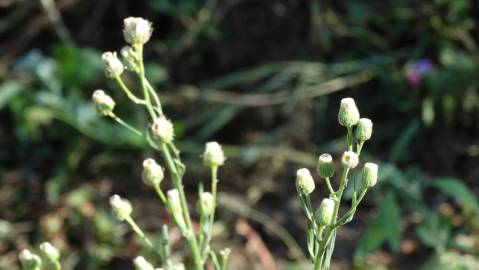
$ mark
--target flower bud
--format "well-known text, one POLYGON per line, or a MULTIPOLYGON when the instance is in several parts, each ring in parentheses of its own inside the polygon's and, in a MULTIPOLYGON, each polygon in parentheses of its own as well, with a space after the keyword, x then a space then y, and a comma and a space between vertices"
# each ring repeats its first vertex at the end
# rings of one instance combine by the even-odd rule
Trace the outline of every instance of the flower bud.
POLYGON ((146 185, 151 186, 158 186, 164 178, 164 171, 162 167, 153 159, 152 158, 148 158, 143 161, 143 171, 142 175, 143 181, 146 185))
POLYGON ((130 216, 132 212, 132 207, 130 202, 126 199, 121 198, 120 196, 115 194, 116 195, 111 196, 109 200, 111 206, 114 213, 120 221, 122 221, 129 217, 131 217, 130 216))
POLYGON ((174 132, 173 125, 170 120, 162 116, 158 117, 153 123, 151 127, 151 131, 154 138, 160 142, 163 143, 168 143, 172 142, 174 136, 174 132))
POLYGON ((315 182, 308 169, 304 168, 297 170, 296 185, 298 190, 303 194, 308 195, 312 193, 314 191, 315 187, 315 182))
POLYGON ((58 261, 60 258, 60 254, 59 250, 52 245, 48 242, 43 242, 39 247, 42 254, 42 257, 52 262, 58 262, 58 261))
POLYGON ((362 174, 361 177, 361 182, 363 186, 364 187, 372 188, 377 182, 378 174, 378 165, 374 163, 366 163, 363 168, 362 174))
POLYGON ((167 194, 169 205, 170 203, 172 213, 179 226, 181 230, 185 228, 185 222, 182 213, 182 209, 181 204, 180 195, 177 189, 172 189, 168 191, 167 190, 167 194))
POLYGON ((105 70, 107 77, 113 78, 117 76, 119 76, 123 73, 124 69, 123 63, 121 62, 117 56, 116 52, 106 52, 102 54, 103 63, 104 61, 105 70))
POLYGON ((136 270, 154 270, 154 268, 143 256, 139 256, 134 259, 134 265, 136 270))
POLYGON ((33 253, 26 249, 25 249, 21 251, 19 255, 19 259, 22 265, 23 269, 24 270, 41 270, 42 262, 41 258, 37 255, 33 253))
POLYGON ((359 141, 366 141, 370 139, 372 134, 373 126, 372 121, 369 119, 365 118, 361 118, 358 122, 355 133, 356 137, 359 141))
POLYGON ((229 248, 225 248, 223 249, 219 252, 221 257, 223 258, 221 259, 225 262, 227 261, 229 256, 231 252, 231 249, 229 248))
POLYGON ((204 213, 202 214, 208 215, 208 216, 212 214, 215 208, 215 204, 214 199, 211 193, 209 192, 202 192, 200 195, 200 202, 199 200, 201 211, 204 213))
POLYGON ((324 198, 315 214, 316 221, 321 225, 319 226, 329 225, 331 224, 334 211, 335 203, 332 199, 326 198, 324 198))
POLYGON ((92 95, 92 99, 96 106, 98 112, 104 115, 108 115, 111 114, 115 106, 115 101, 108 95, 102 90, 98 89, 97 91, 96 89, 92 95))
POLYGON ((354 152, 350 151, 346 151, 343 153, 342 160, 342 164, 346 167, 350 169, 351 169, 355 168, 358 164, 359 163, 359 159, 358 155, 354 152))
POLYGON ((128 46, 124 46, 121 50, 121 52, 120 52, 125 64, 126 68, 131 71, 137 71, 138 69, 138 60, 135 52, 132 47, 128 46))
POLYGON ((329 154, 323 154, 319 156, 317 165, 316 170, 318 175, 323 178, 330 178, 334 175, 335 169, 335 165, 333 161, 332 156, 329 154))
POLYGON ((203 162, 206 166, 211 167, 215 167, 223 165, 225 160, 225 157, 221 147, 217 142, 210 142, 206 143, 205 148, 203 155, 203 162))
POLYGON ((152 32, 152 27, 149 21, 139 17, 129 17, 124 20, 124 24, 123 33, 125 41, 132 45, 139 44, 144 44, 150 39, 152 32))
POLYGON ((354 99, 350 98, 344 98, 341 100, 340 107, 338 118, 339 124, 345 127, 351 127, 357 124, 358 120, 359 122, 360 115, 355 103, 354 99))

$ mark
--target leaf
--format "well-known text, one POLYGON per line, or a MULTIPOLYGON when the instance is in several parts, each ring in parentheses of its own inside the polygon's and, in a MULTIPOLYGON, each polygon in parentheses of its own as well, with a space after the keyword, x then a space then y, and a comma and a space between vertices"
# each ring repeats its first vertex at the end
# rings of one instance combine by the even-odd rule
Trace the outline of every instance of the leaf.
POLYGON ((378 248, 383 244, 387 242, 393 251, 398 250, 400 242, 401 233, 399 225, 400 223, 400 209, 392 192, 388 192, 385 196, 383 201, 380 207, 378 215, 371 221, 363 236, 361 238, 355 253, 355 260, 362 260, 365 256, 378 248))
POLYGON ((24 85, 16 81, 8 81, 0 85, 0 109, 1 109, 5 106, 16 96, 24 89, 24 85))
POLYGON ((453 178, 438 178, 433 181, 430 186, 437 189, 442 193, 452 198, 458 202, 462 206, 466 212, 471 212, 479 213, 479 203, 475 195, 464 183, 457 179, 453 178))
POLYGON ((407 147, 414 138, 416 135, 420 126, 419 121, 415 120, 413 120, 399 135, 397 140, 394 142, 389 159, 390 163, 394 163, 399 159, 406 149, 407 147))

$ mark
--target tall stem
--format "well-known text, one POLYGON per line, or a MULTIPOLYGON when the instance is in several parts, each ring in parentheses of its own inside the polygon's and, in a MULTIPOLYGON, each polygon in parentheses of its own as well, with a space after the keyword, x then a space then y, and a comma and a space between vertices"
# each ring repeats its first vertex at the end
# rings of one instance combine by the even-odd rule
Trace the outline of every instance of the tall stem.
POLYGON ((146 84, 145 72, 144 68, 143 57, 143 46, 142 44, 138 44, 134 46, 138 55, 139 63, 139 72, 138 74, 143 92, 143 93, 145 100, 147 109, 152 119, 156 119, 156 114, 152 105, 150 97, 150 94, 146 84))

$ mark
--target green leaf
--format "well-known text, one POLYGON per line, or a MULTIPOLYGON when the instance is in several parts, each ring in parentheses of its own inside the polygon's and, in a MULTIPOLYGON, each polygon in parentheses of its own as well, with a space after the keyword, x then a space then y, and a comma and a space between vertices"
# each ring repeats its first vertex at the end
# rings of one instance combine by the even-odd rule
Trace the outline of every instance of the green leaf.
POLYGON ((419 121, 415 120, 414 120, 398 135, 398 139, 394 142, 389 159, 390 163, 395 163, 401 156, 407 148, 411 141, 413 140, 417 133, 420 126, 420 125, 419 121))
POLYGON ((433 181, 430 186, 437 189, 442 193, 452 198, 458 202, 464 209, 464 211, 469 212, 479 213, 479 203, 475 195, 464 183, 457 179, 453 178, 438 178, 433 181))
POLYGON ((380 207, 378 215, 371 221, 363 236, 361 238, 355 253, 355 260, 363 260, 365 256, 378 248, 383 244, 387 242, 393 251, 398 250, 400 242, 401 233, 399 225, 400 223, 400 210, 393 193, 389 191, 385 196, 383 201, 380 207))
POLYGON ((16 96, 23 90, 25 86, 22 84, 16 81, 8 81, 0 85, 0 109, 1 109, 5 106, 16 96))

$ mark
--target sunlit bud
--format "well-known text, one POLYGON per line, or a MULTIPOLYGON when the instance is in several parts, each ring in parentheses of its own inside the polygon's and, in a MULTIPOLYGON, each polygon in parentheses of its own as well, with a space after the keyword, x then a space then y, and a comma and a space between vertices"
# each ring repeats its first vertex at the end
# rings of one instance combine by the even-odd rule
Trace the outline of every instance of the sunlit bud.
POLYGON ((343 153, 342 160, 342 164, 346 167, 350 169, 351 169, 355 168, 358 164, 359 163, 359 159, 358 155, 354 152, 350 151, 346 151, 343 153))
POLYGON ((21 251, 19 255, 19 259, 22 265, 23 269, 24 270, 41 270, 42 262, 41 258, 37 255, 33 253, 26 249, 25 249, 21 251))
POLYGON ((148 158, 143 161, 143 171, 142 175, 143 181, 146 185, 151 186, 158 186, 164 178, 164 171, 162 167, 153 159, 152 158, 148 158))
POLYGON ((113 78, 114 77, 119 76, 123 73, 124 69, 123 63, 120 60, 117 56, 116 52, 106 52, 102 54, 103 63, 104 61, 105 70, 107 77, 113 78))
POLYGON ((168 201, 171 207, 172 214, 173 214, 175 219, 178 223, 178 225, 180 229, 185 228, 185 222, 182 213, 182 209, 181 204, 180 195, 177 189, 172 189, 168 191, 167 192, 168 201))
POLYGON ((224 153, 220 145, 216 142, 210 142, 206 143, 205 148, 203 155, 203 163, 207 166, 211 167, 215 167, 220 166, 224 164, 225 158, 224 153))
POLYGON ((52 245, 48 242, 43 242, 39 247, 43 257, 46 258, 52 262, 57 262, 60 258, 60 254, 59 250, 52 245))
POLYGON ((151 130, 153 137, 157 140, 162 143, 168 143, 172 142, 174 136, 174 132, 173 125, 170 120, 162 116, 161 116, 155 120, 151 126, 151 130))
POLYGON ((222 258, 222 260, 226 262, 227 261, 229 256, 231 252, 231 249, 227 248, 224 249, 220 251, 220 255, 222 258))
POLYGON ((121 55, 124 61, 125 65, 127 69, 133 71, 137 71, 138 69, 138 60, 136 56, 136 54, 132 47, 128 46, 124 46, 121 50, 121 55))
POLYGON ((126 199, 121 198, 120 196, 115 194, 116 195, 111 196, 109 201, 111 206, 114 213, 121 222, 130 216, 132 212, 132 207, 130 202, 126 199))
POLYGON ((354 99, 350 98, 343 98, 340 104, 340 108, 338 116, 338 120, 340 124, 341 125, 345 127, 351 127, 357 124, 358 120, 359 122, 360 115, 355 103, 354 99))
POLYGON ((372 187, 377 183, 378 173, 378 165, 374 163, 366 163, 363 168, 362 174, 361 176, 361 180, 363 187, 368 187, 368 188, 372 187))
POLYGON ((332 199, 324 198, 315 214, 316 221, 322 226, 326 225, 330 225, 332 221, 333 212, 334 212, 335 203, 332 199))
POLYGON ((373 124, 371 120, 366 118, 361 118, 358 123, 356 129, 355 133, 356 137, 359 141, 366 141, 370 139, 372 134, 373 126, 373 124))
POLYGON ((154 268, 143 256, 139 256, 134 259, 134 265, 136 270, 154 270, 154 268))
POLYGON ((304 168, 297 170, 296 183, 297 189, 303 194, 307 195, 311 194, 314 190, 315 189, 315 185, 314 180, 310 173, 308 169, 304 168))
POLYGON ((124 24, 123 33, 125 41, 132 45, 139 44, 144 44, 150 39, 152 32, 152 26, 149 21, 139 17, 129 17, 124 20, 124 24))
POLYGON ((215 206, 214 198, 210 192, 202 192, 200 195, 200 207, 202 211, 205 215, 210 215, 213 213, 215 206))
POLYGON ((321 154, 318 159, 317 165, 316 167, 316 171, 319 176, 323 178, 330 178, 334 175, 335 169, 335 165, 333 161, 332 156, 329 154, 321 154))
POLYGON ((104 115, 108 115, 111 114, 115 106, 115 101, 108 95, 102 90, 95 90, 92 95, 92 99, 96 106, 98 112, 104 115))

